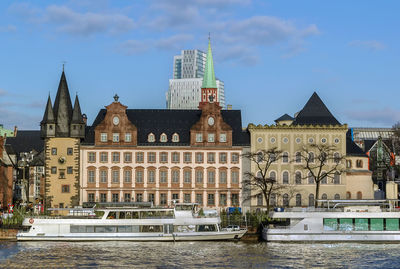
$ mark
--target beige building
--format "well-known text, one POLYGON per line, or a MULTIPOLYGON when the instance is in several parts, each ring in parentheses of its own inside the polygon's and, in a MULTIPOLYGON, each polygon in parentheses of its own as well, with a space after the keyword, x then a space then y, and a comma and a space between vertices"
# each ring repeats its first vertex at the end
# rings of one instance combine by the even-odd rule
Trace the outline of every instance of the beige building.
MULTIPOLYGON (((353 166, 347 168, 344 159, 337 168, 342 172, 337 173, 330 178, 324 179, 321 183, 319 199, 340 199, 360 197, 364 199, 373 197, 373 187, 371 175, 367 168, 367 156, 351 140, 347 141, 346 134, 348 129, 346 124, 340 124, 337 120, 329 111, 315 92, 301 111, 293 118, 286 114, 276 120, 276 124, 270 125, 258 125, 250 124, 248 128, 251 139, 251 152, 276 148, 282 151, 282 158, 273 163, 268 171, 270 178, 276 178, 277 182, 282 188, 274 192, 271 198, 271 204, 288 206, 314 206, 316 184, 306 169, 304 169, 305 161, 301 156, 304 148, 311 149, 310 145, 314 144, 321 145, 330 145, 333 149, 330 154, 339 157, 349 155, 351 162, 357 163, 358 159, 362 159, 363 167, 353 166), (356 146, 360 152, 353 153, 356 146), (350 150, 348 145, 352 146, 350 150)), ((266 205, 263 195, 256 195, 260 190, 252 189, 251 208, 261 207, 266 205)), ((329 171, 336 163, 331 159, 322 170, 329 171)), ((251 163, 251 171, 256 174, 258 170, 255 163, 251 163)))

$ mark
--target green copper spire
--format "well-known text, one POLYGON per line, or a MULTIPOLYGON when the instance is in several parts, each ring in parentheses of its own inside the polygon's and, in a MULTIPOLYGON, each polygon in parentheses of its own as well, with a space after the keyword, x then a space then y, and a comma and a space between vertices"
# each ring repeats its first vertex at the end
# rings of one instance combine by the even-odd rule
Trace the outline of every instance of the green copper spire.
POLYGON ((206 63, 204 75, 202 84, 202 88, 217 88, 214 70, 212 53, 211 46, 210 38, 209 37, 208 49, 206 63))

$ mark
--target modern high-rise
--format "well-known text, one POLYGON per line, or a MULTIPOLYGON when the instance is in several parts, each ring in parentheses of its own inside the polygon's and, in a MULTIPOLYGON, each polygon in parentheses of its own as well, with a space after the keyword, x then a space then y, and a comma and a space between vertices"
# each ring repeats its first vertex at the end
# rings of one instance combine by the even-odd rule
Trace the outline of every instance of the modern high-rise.
MULTIPOLYGON (((180 55, 174 56, 173 69, 173 78, 169 80, 169 89, 166 95, 167 107, 169 109, 198 109, 198 105, 201 99, 201 89, 205 70, 207 54, 199 50, 182 50, 180 55)), ((224 82, 216 78, 217 87, 218 91, 217 100, 223 108, 225 107, 224 82)), ((211 53, 211 46, 208 47, 211 53)))

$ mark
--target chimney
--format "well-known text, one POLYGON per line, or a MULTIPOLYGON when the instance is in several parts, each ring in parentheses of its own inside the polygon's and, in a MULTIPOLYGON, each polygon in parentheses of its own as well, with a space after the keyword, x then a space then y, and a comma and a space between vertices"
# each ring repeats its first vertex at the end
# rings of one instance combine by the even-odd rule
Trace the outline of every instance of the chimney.
POLYGON ((17 135, 17 133, 18 129, 17 126, 14 126, 14 137, 18 136, 17 135))

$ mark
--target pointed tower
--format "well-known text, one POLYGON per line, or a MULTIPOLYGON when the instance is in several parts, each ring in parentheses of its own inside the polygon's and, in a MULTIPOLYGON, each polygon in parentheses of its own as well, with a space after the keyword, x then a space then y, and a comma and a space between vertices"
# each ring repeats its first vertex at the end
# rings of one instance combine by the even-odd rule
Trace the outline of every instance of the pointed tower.
POLYGON ((56 137, 69 137, 70 124, 72 115, 72 105, 64 70, 63 71, 60 80, 58 89, 55 101, 53 110, 56 121, 56 137))
POLYGON ((41 128, 41 137, 42 139, 48 137, 54 137, 55 135, 55 121, 54 114, 51 101, 50 95, 49 95, 44 115, 42 120, 40 124, 41 128))
POLYGON ((209 39, 208 46, 207 57, 204 76, 203 79, 201 91, 201 103, 211 102, 217 102, 218 98, 218 94, 217 96, 218 91, 215 77, 213 61, 211 45, 210 38, 209 39))
POLYGON ((71 121, 70 130, 71 137, 73 137, 84 138, 85 134, 85 125, 86 125, 83 119, 83 116, 81 112, 78 96, 76 95, 71 121))

